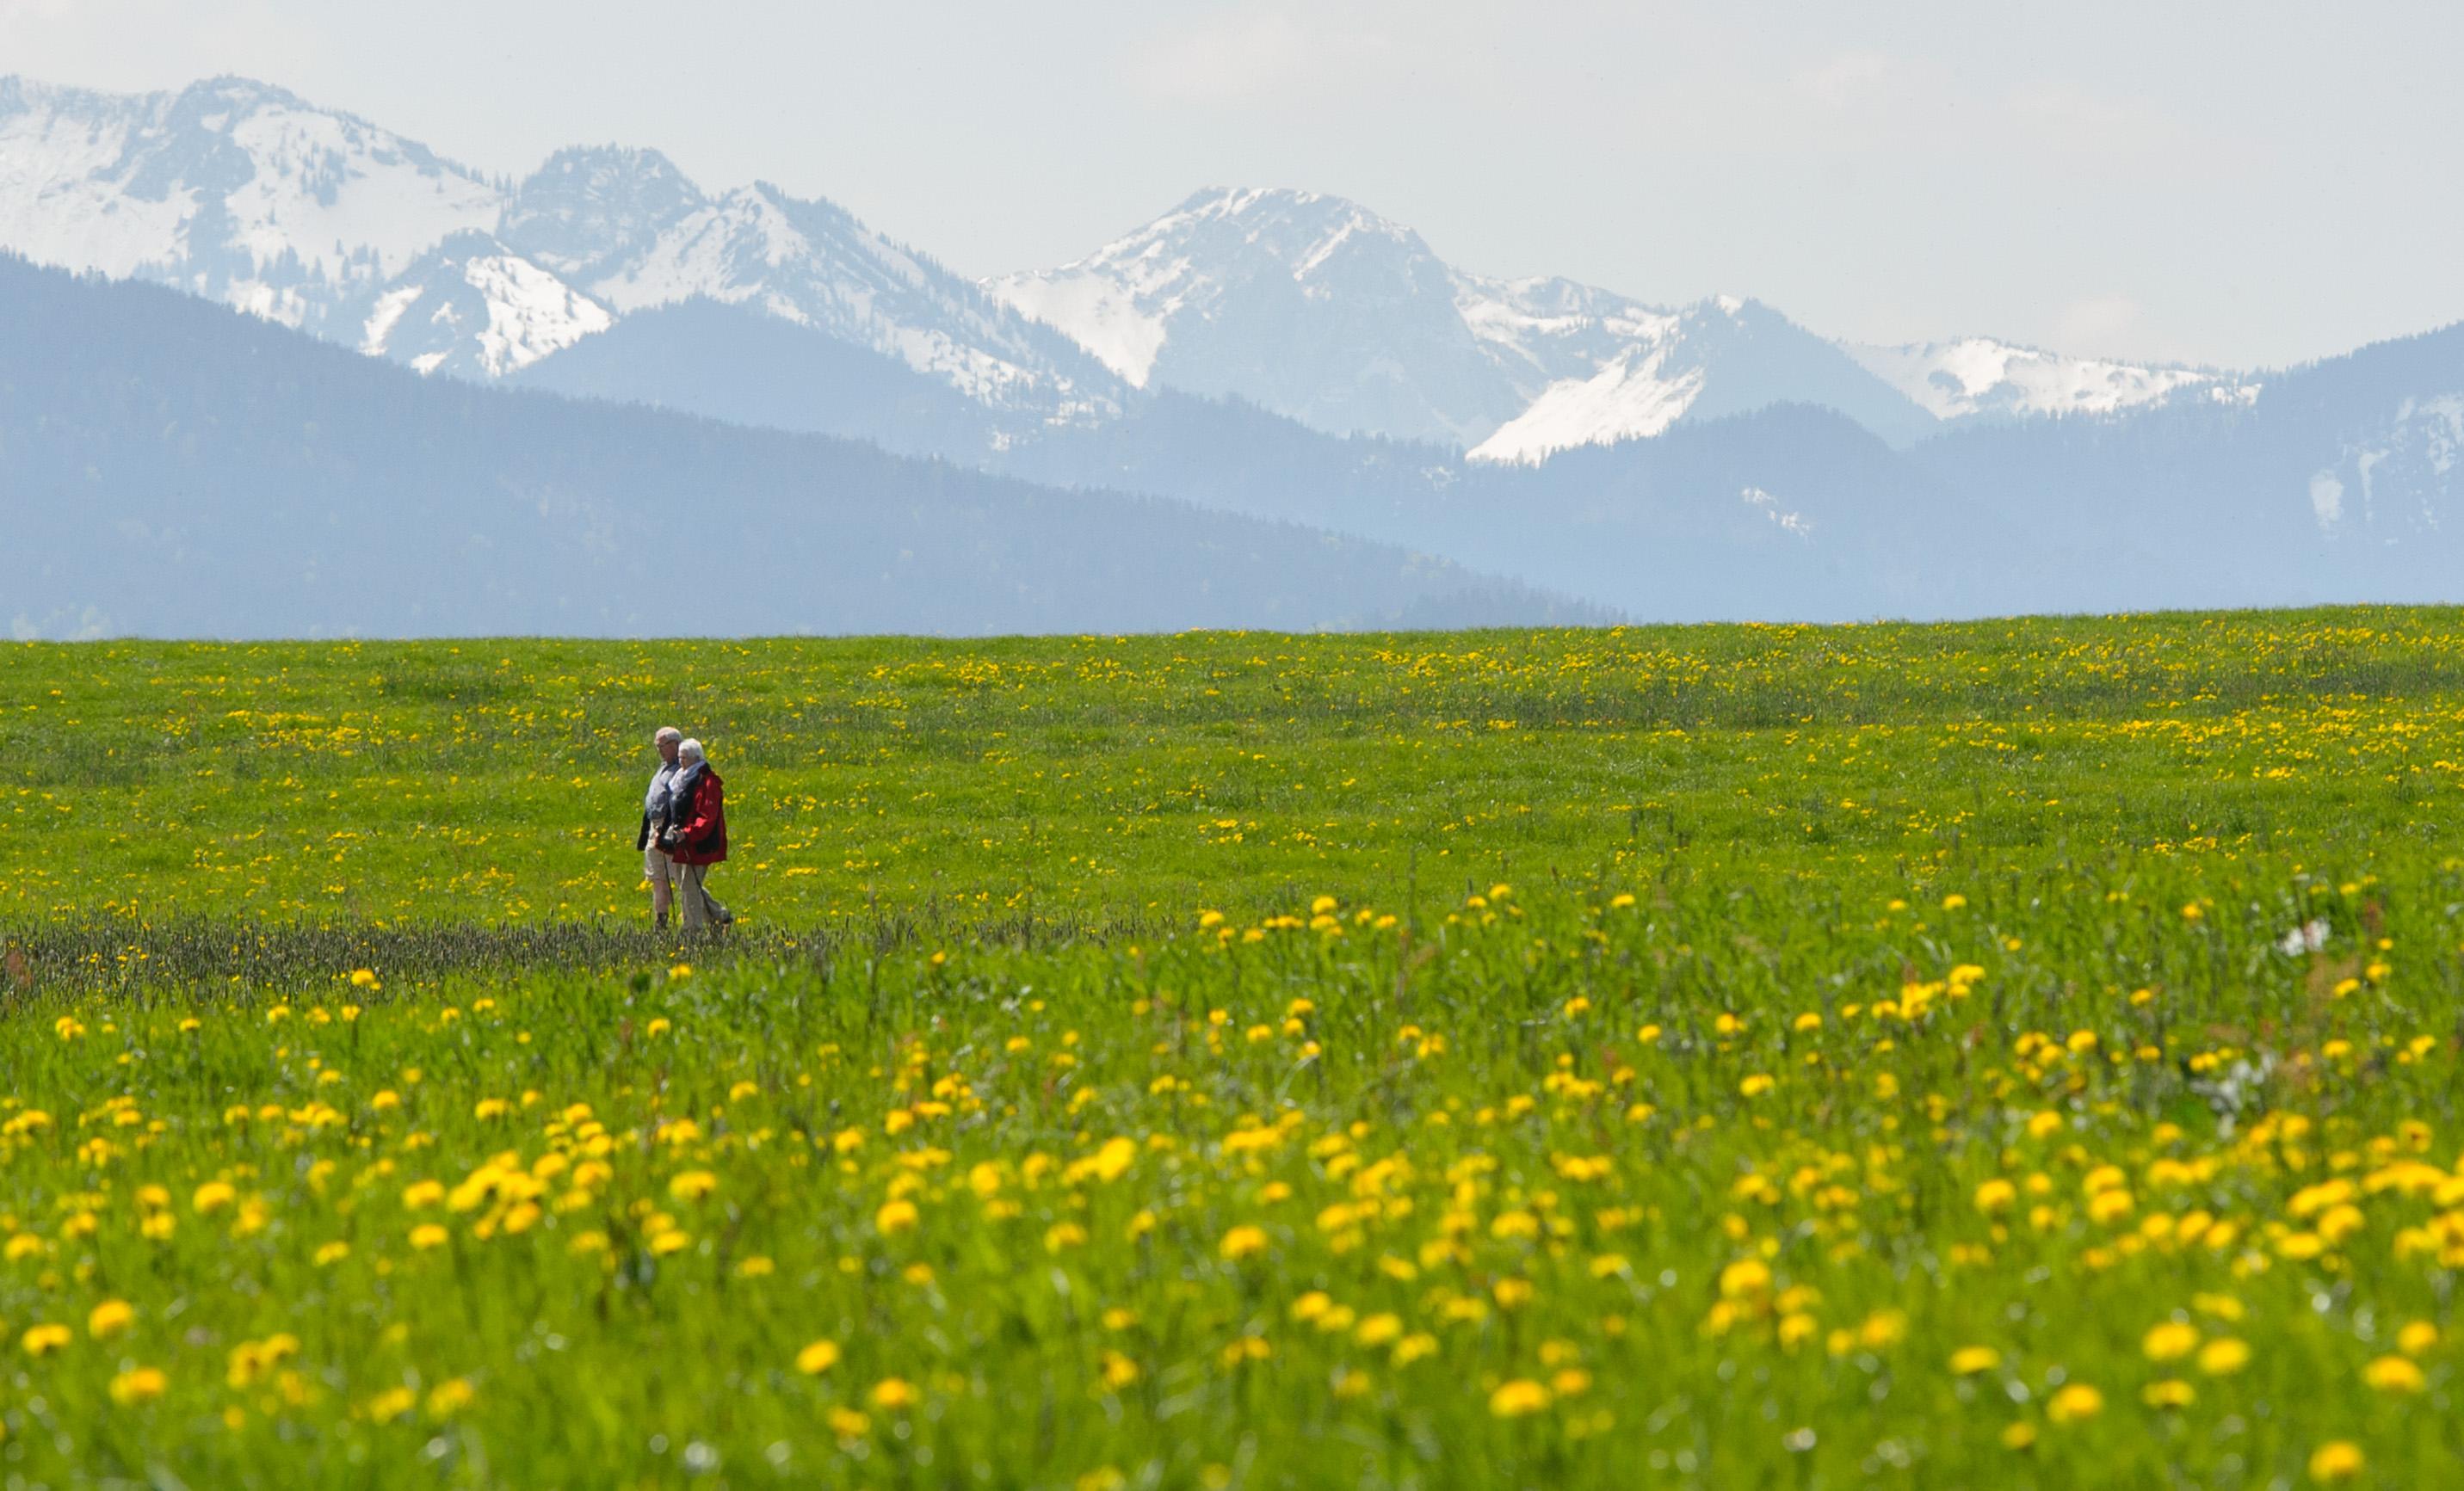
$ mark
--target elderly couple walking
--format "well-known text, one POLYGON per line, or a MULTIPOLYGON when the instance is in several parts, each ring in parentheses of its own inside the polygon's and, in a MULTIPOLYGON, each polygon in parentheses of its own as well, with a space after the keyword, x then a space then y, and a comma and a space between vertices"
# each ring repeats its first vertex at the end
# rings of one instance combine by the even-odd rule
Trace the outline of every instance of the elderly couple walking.
POLYGON ((727 858, 727 844, 721 778, 709 765, 701 743, 665 726, 653 735, 660 761, 646 795, 637 846, 643 853, 657 928, 669 927, 671 902, 680 901, 684 930, 699 933, 722 932, 732 925, 734 914, 708 893, 705 882, 710 867, 727 858))

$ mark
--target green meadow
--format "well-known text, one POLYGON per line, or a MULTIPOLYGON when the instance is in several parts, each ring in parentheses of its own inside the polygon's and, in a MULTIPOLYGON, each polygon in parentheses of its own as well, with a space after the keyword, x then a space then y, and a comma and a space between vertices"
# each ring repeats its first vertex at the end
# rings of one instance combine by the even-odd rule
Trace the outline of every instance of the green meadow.
POLYGON ((2464 1246, 2464 613, 2387 608, 1903 625, 917 641, 20 646, 0 652, 0 1475, 12 1486, 1687 1486, 2433 1485, 2464 1479, 2454 1292, 2464 1246), (652 934, 632 839, 655 726, 698 735, 727 783, 733 856, 711 878, 741 921, 720 944, 652 934))

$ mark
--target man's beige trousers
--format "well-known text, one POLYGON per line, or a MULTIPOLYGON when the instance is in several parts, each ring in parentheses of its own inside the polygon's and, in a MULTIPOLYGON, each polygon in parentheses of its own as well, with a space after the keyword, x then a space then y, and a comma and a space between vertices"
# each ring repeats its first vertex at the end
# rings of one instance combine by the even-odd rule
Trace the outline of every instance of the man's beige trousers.
POLYGON ((669 917, 673 897, 672 886, 682 867, 675 865, 653 841, 645 850, 645 875, 649 885, 654 919, 663 926, 669 917))

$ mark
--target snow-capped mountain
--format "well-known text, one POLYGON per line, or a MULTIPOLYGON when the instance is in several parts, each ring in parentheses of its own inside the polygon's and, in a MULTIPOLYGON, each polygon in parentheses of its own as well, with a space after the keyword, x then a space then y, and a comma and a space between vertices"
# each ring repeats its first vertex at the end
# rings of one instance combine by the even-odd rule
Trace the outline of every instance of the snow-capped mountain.
POLYGON ((1370 432, 1469 446, 1528 403, 1456 307, 1456 274, 1414 233, 1341 199, 1302 192, 1217 190, 1200 193, 1131 235, 1058 271, 1013 274, 987 286, 1013 307, 1067 334, 1132 384, 1241 397, 1333 433, 1370 432))
POLYGON ((361 327, 360 350, 407 363, 424 374, 443 371, 468 377, 495 379, 528 366, 614 323, 610 311, 489 233, 469 232, 456 234, 420 258, 377 296, 361 327))
POLYGON ((1042 422, 1095 418, 1117 405, 1119 382, 1067 339, 1005 308, 977 286, 879 235, 830 203, 799 201, 764 184, 708 196, 653 150, 564 150, 517 186, 506 187, 373 125, 247 79, 220 78, 170 94, 118 96, 0 78, 0 246, 42 263, 160 281, 428 371, 493 379, 523 369, 637 311, 699 297, 742 306, 891 357, 991 406, 1042 422))
POLYGON ((1017 273, 986 282, 1007 303, 1066 332, 1130 383, 1243 397, 1322 429, 1456 443, 1477 460, 1529 462, 1573 447, 1658 435, 1672 425, 1795 401, 1836 407, 1897 445, 1969 419, 2126 413, 2188 395, 2247 403, 2256 384, 2215 370, 2070 357, 1983 338, 1900 347, 1831 343, 1757 302, 1722 296, 1671 310, 1564 278, 1500 279, 1471 274, 1441 261, 1416 232, 1339 197, 1287 190, 1208 189, 1090 255, 1054 270, 1017 273))
POLYGON ((1676 426, 1793 403, 1828 406, 1900 447, 1955 426, 2252 402, 2260 385, 2234 373, 2071 357, 1981 338, 1899 348, 1836 344, 1754 300, 1724 296, 1670 308, 1562 278, 1499 279, 1441 260, 1417 232, 1339 197, 1290 190, 1210 189, 1074 264, 976 283, 885 237, 827 202, 799 200, 765 183, 707 192, 653 149, 561 150, 518 185, 487 177, 375 125, 244 78, 215 78, 176 92, 126 97, 0 77, 0 247, 47 264, 159 281, 430 373, 588 388, 601 396, 675 402, 678 371, 658 360, 690 343, 698 367, 737 374, 699 412, 859 434, 979 463, 1051 428, 1110 428, 1145 388, 1240 398, 1316 429, 1453 446, 1480 463, 1535 464, 1559 451, 1660 435, 1676 426), (778 372, 784 385, 739 398, 753 365, 778 372), (748 320, 825 338, 788 347, 748 320), (637 337, 606 333, 649 310, 637 337), (909 422, 892 434, 869 413, 909 422), (850 391, 905 379, 906 390, 850 391), (806 418, 796 401, 831 406, 806 418))
MULTIPOLYGON (((1071 341, 1004 308, 976 286, 876 234, 831 203, 797 201, 763 183, 711 197, 678 197, 664 221, 642 221, 631 251, 579 267, 581 289, 621 316, 698 297, 754 307, 779 318, 887 353, 989 406, 1043 408, 1060 418, 1099 412, 1112 404, 1113 380, 1071 341)), ((523 210, 517 222, 539 222, 541 214, 523 210)), ((511 241, 529 247, 517 230, 511 241)), ((531 197, 527 183, 517 201, 531 197)))
POLYGON ((1672 311, 1560 278, 1499 279, 1471 274, 1441 260, 1418 233, 1340 197, 1288 190, 1210 189, 1089 256, 1056 270, 1010 274, 988 283, 1011 306, 1065 331, 1131 383, 1240 396, 1333 433, 1373 433, 1462 445, 1477 459, 1530 461, 1570 447, 1658 434, 1679 419, 1794 401, 1829 404, 1894 438, 1913 438, 1933 419, 1831 344, 1757 303, 1725 297, 1672 311))
POLYGON ((163 282, 326 336, 424 252, 455 232, 495 229, 502 194, 481 178, 417 144, 348 116, 314 108, 284 91, 238 78, 216 78, 174 93, 125 97, 0 77, 0 243, 38 262, 163 282))
POLYGON ((2143 364, 2068 356, 1986 338, 1969 338, 1952 341, 1894 346, 1842 343, 1853 359, 1945 422, 1980 417, 2022 418, 2046 415, 2112 414, 2161 405, 2187 394, 2229 404, 2250 402, 2259 385, 2242 375, 2179 365, 2143 364))

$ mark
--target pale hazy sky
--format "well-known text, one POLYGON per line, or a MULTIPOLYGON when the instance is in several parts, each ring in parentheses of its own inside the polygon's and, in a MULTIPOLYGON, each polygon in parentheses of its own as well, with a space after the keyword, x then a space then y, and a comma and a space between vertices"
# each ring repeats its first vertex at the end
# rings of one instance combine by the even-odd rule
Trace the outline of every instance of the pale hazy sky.
POLYGON ((2265 366, 2464 318, 2464 5, 2408 1, 1876 0, 1468 4, 1446 0, 1317 4, 880 0, 865 5, 547 0, 0 0, 0 72, 118 90, 169 87, 225 71, 253 76, 362 115, 474 165, 518 175, 563 143, 655 144, 709 187, 759 178, 843 204, 882 230, 977 274, 1075 258, 1206 185, 1296 186, 1343 194, 1419 230, 1441 255, 1487 274, 1562 274, 1665 303, 1720 292, 1756 296, 1823 333, 1890 341, 1985 332, 2071 350, 2265 366))

